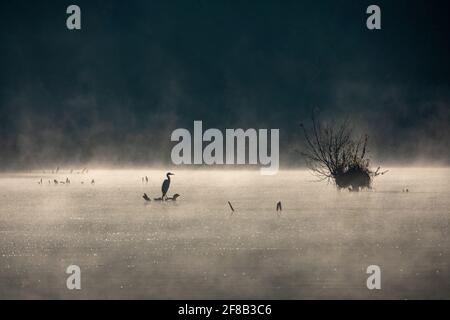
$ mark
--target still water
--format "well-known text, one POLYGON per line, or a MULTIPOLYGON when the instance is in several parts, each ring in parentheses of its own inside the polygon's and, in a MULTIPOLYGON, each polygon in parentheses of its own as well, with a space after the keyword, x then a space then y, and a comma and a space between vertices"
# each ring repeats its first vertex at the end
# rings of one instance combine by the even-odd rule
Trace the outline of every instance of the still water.
POLYGON ((115 298, 160 299, 237 299, 241 298, 270 299, 352 298, 387 299, 450 298, 450 193, 450 168, 390 168, 389 174, 375 178, 373 190, 357 193, 338 191, 330 184, 316 181, 307 170, 284 170, 273 176, 261 176, 258 171, 175 170, 168 195, 181 194, 176 202, 146 202, 141 198, 144 191, 152 198, 161 197, 161 184, 165 177, 165 170, 91 170, 87 174, 63 172, 52 174, 39 172, 25 173, 4 173, 0 175, 0 299, 20 298, 109 299, 115 298), (382 270, 381 290, 368 290, 366 286, 366 267, 377 264, 382 270), (67 290, 65 269, 73 263, 81 268, 81 290, 67 290), (71 184, 53 184, 53 178, 61 181, 71 179, 71 184), (278 215, 275 209, 278 201, 282 201, 283 211, 278 215), (235 212, 231 213, 227 201, 232 202, 235 212), (141 182, 146 175, 149 183, 141 182))

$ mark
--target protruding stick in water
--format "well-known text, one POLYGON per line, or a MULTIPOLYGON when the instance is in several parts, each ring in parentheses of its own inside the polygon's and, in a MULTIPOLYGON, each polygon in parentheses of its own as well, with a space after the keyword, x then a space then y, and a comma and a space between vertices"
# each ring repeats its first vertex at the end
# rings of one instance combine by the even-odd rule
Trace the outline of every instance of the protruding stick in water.
POLYGON ((279 201, 276 206, 276 210, 277 212, 280 211, 281 213, 282 209, 282 206, 281 201, 279 201))
POLYGON ((230 208, 232 211, 233 213, 235 211, 231 203, 230 202, 229 200, 228 203, 230 207, 230 208))

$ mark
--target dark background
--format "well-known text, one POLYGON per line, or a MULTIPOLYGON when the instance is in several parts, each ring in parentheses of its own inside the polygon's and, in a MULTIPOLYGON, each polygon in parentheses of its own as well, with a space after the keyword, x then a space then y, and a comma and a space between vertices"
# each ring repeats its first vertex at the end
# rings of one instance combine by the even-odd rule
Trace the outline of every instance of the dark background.
POLYGON ((357 132, 369 132, 371 156, 380 163, 429 164, 448 164, 450 160, 449 142, 450 130, 450 55, 449 34, 450 6, 448 1, 222 1, 215 0, 163 1, 24 1, 0 1, 0 165, 2 169, 93 163, 121 165, 154 165, 170 163, 170 132, 179 127, 192 128, 194 120, 203 120, 204 128, 280 128, 281 166, 301 166, 302 137, 299 123, 307 120, 313 108, 319 108, 322 119, 351 118, 357 132), (382 30, 371 31, 366 28, 366 7, 371 4, 380 5, 382 12, 382 30), (82 31, 71 31, 66 28, 66 7, 74 3, 81 7, 82 31))

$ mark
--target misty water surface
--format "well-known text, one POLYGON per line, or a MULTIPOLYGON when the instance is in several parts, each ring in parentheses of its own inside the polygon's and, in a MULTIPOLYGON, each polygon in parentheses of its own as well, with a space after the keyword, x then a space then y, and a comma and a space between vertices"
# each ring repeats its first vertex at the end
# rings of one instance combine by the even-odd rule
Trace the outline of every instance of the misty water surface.
POLYGON ((450 239, 449 235, 450 169, 390 168, 389 174, 376 178, 373 190, 359 193, 339 192, 333 186, 317 181, 306 171, 282 171, 274 176, 262 176, 256 171, 175 170, 169 194, 180 193, 177 203, 145 202, 141 197, 144 191, 153 198, 160 196, 160 187, 166 172, 157 170, 93 170, 86 174, 62 172, 54 174, 40 172, 1 174, 0 182, 0 298, 142 298, 180 299, 237 298, 297 299, 308 298, 426 298, 448 298, 450 294, 450 239), (373 264, 380 265, 382 272, 382 289, 369 291, 366 287, 366 267, 373 264), (81 267, 82 289, 70 291, 66 288, 66 268, 72 263, 81 267), (67 176, 71 181, 71 185, 49 185, 47 180, 65 180, 67 176), (277 201, 282 201, 283 211, 279 217, 275 210, 277 201), (227 201, 233 204, 235 211, 232 216, 227 201), (149 176, 149 184, 140 181, 143 176, 149 176), (43 177, 43 186, 37 183, 43 177), (95 186, 89 183, 95 178, 95 186))

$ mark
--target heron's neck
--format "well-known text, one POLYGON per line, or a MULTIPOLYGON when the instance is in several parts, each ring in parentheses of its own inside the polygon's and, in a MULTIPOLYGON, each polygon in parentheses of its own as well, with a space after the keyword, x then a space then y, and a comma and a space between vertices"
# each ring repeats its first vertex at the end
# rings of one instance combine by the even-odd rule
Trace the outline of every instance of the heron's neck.
POLYGON ((166 176, 169 181, 170 181, 170 175, 167 174, 166 176))

